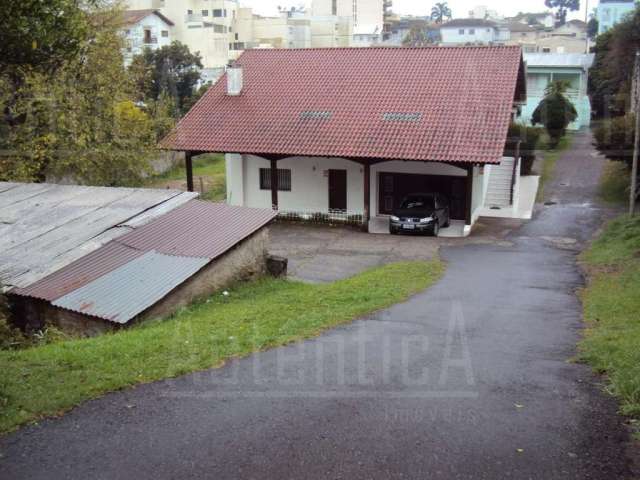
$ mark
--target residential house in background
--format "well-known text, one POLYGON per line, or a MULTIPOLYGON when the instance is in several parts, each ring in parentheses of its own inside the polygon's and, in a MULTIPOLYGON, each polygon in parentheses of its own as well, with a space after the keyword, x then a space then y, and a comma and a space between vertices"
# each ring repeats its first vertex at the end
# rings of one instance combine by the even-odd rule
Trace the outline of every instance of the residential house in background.
MULTIPOLYGON (((308 219, 324 216, 362 224, 364 228, 387 230, 389 216, 407 194, 424 191, 441 193, 449 199, 453 233, 465 236, 489 203, 507 208, 519 202, 519 172, 517 154, 505 152, 508 127, 517 105, 526 97, 525 70, 520 47, 470 47, 388 48, 365 48, 245 51, 232 69, 210 89, 162 143, 165 148, 187 152, 187 159, 197 152, 226 153, 227 200, 230 205, 275 208, 281 216, 308 219)), ((193 175, 187 162, 187 178, 193 175)))
POLYGON ((525 23, 512 21, 506 24, 509 31, 509 39, 507 43, 511 45, 519 45, 523 50, 523 52, 537 52, 538 48, 537 42, 538 42, 540 35, 540 30, 525 23))
POLYGON ((522 109, 521 118, 529 124, 534 111, 544 96, 545 90, 550 83, 557 80, 562 80, 568 82, 570 86, 566 95, 573 104, 578 114, 577 120, 570 125, 569 129, 575 130, 590 125, 591 113, 591 103, 587 94, 588 72, 594 60, 594 54, 564 54, 542 53, 528 53, 524 55, 527 68, 527 103, 522 109))
POLYGON ((187 45, 191 51, 200 53, 204 67, 202 75, 204 81, 215 81, 224 71, 225 65, 232 59, 238 56, 240 52, 233 49, 236 45, 235 28, 236 17, 239 6, 237 0, 125 0, 129 9, 157 9, 166 17, 174 23, 173 38, 187 45))
POLYGON ((602 34, 621 21, 624 17, 635 9, 636 4, 634 0, 600 0, 597 10, 596 17, 598 21, 598 34, 602 34))
POLYGON ((468 16, 469 18, 490 20, 497 21, 502 21, 504 17, 495 10, 490 9, 485 5, 479 5, 470 10, 468 16))
POLYGON ((491 44, 503 44, 507 42, 510 37, 508 28, 504 25, 490 20, 471 18, 466 19, 455 19, 441 25, 440 29, 441 43, 443 45, 491 44))
POLYGON ((527 12, 521 13, 513 17, 505 19, 510 22, 517 22, 536 27, 546 28, 549 29, 554 27, 556 23, 556 19, 554 13, 547 11, 546 12, 532 13, 527 12))
POLYGON ((148 9, 146 10, 133 10, 125 11, 123 15, 123 22, 122 31, 125 38, 125 47, 123 53, 126 65, 130 64, 133 57, 142 53, 145 48, 156 49, 171 44, 172 38, 172 29, 175 24, 158 10, 148 9))
POLYGON ((534 23, 531 25, 521 22, 512 21, 507 24, 510 34, 510 38, 507 44, 516 45, 520 45, 525 53, 586 53, 589 47, 585 22, 578 20, 571 20, 562 26, 551 28, 544 27, 540 24, 534 23))

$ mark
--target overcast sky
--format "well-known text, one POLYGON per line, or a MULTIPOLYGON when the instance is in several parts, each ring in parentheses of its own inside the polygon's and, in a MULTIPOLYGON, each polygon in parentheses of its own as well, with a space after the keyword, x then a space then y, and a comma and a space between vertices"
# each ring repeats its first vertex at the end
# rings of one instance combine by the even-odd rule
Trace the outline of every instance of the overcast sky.
MULTIPOLYGON (((455 17, 464 18, 468 16, 468 11, 477 5, 485 5, 505 16, 512 16, 521 11, 537 12, 546 10, 543 0, 449 0, 448 3, 455 17)), ((253 7, 256 12, 263 15, 276 15, 278 5, 287 6, 305 4, 310 6, 311 0, 240 0, 241 5, 253 7)), ((432 6, 438 0, 393 0, 393 11, 400 14, 417 15, 429 15, 432 6)), ((570 17, 584 19, 585 5, 585 0, 581 0, 581 12, 571 12, 570 17)), ((589 0, 589 11, 597 5, 597 0, 589 0)))

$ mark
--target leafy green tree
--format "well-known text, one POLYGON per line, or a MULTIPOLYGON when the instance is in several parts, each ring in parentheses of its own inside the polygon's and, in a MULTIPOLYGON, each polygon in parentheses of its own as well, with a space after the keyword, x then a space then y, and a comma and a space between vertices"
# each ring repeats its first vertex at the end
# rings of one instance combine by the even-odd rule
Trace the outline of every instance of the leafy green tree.
POLYGON ((443 23, 445 19, 452 19, 452 12, 447 3, 448 2, 438 2, 432 7, 431 14, 431 18, 434 22, 439 24, 443 23))
POLYGON ((579 0, 545 0, 545 5, 549 8, 556 8, 557 10, 556 14, 557 24, 560 25, 564 25, 566 22, 566 18, 569 11, 575 11, 579 10, 580 6, 579 0))
POLYGON ((577 112, 573 104, 564 95, 568 87, 567 82, 561 81, 556 81, 549 84, 545 92, 545 96, 533 112, 532 119, 533 125, 542 124, 545 128, 551 140, 551 143, 554 147, 564 135, 566 131, 567 126, 577 118, 577 112))
POLYGON ((595 59, 589 74, 589 90, 593 108, 596 115, 600 117, 612 115, 616 116, 625 114, 629 108, 632 75, 635 58, 635 52, 640 49, 640 6, 636 6, 635 10, 622 21, 606 32, 597 36, 595 50, 595 59))
POLYGON ((182 115, 187 112, 191 97, 193 97, 197 85, 200 80, 200 71, 203 67, 199 53, 192 53, 187 46, 176 41, 169 45, 156 50, 146 49, 142 54, 135 57, 129 70, 134 79, 141 96, 140 100, 146 102, 150 101, 155 102, 164 94, 173 97, 178 114, 182 115))
MULTIPOLYGON (((148 168, 148 161, 155 148, 155 139, 152 120, 133 103, 131 98, 132 86, 124 67, 121 53, 122 39, 115 22, 101 23, 90 40, 82 48, 82 54, 65 62, 53 73, 32 72, 26 76, 18 92, 13 110, 24 120, 3 130, 0 135, 0 146, 6 153, 0 159, 0 180, 39 180, 69 177, 81 182, 96 185, 137 185, 148 168)), ((6 79, 0 83, 0 93, 2 100, 13 94, 6 79)))
POLYGON ((90 10, 100 4, 103 0, 26 0, 24 1, 4 1, 0 10, 0 29, 2 36, 0 43, 0 74, 3 78, 5 93, 2 106, 4 122, 11 125, 24 121, 24 117, 16 115, 13 109, 18 100, 19 91, 26 81, 26 76, 34 72, 45 74, 54 72, 67 62, 81 53, 91 35, 92 27, 89 15, 90 10))
POLYGON ((436 43, 440 40, 439 31, 438 29, 431 26, 425 21, 416 21, 411 26, 409 32, 402 42, 403 46, 410 47, 418 47, 431 45, 436 43))

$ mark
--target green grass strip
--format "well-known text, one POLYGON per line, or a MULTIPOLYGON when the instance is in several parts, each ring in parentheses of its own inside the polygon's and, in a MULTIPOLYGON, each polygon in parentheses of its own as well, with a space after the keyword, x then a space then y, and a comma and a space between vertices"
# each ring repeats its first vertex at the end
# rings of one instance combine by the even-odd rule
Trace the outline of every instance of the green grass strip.
POLYGON ((396 263, 369 270, 351 278, 328 284, 313 285, 284 280, 266 279, 237 285, 227 297, 217 294, 163 321, 156 321, 118 332, 88 339, 70 340, 25 350, 0 352, 0 432, 11 431, 20 425, 46 416, 57 415, 86 400, 140 383, 150 382, 222 365, 225 359, 315 336, 327 329, 402 301, 433 284, 443 274, 444 266, 439 260, 428 262, 396 263))
POLYGON ((640 217, 631 218, 625 215, 611 222, 602 234, 582 256, 589 275, 589 283, 582 293, 585 320, 588 327, 580 347, 579 358, 593 366, 596 371, 606 374, 611 392, 620 398, 624 414, 640 417, 640 217))

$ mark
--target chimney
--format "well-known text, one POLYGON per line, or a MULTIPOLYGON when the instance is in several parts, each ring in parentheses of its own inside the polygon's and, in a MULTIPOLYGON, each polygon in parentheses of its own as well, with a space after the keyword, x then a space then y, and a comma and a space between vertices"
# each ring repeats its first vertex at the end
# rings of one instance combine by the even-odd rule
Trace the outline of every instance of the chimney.
POLYGON ((241 65, 234 64, 227 67, 227 95, 232 96, 238 96, 241 94, 243 87, 243 69, 241 65))

